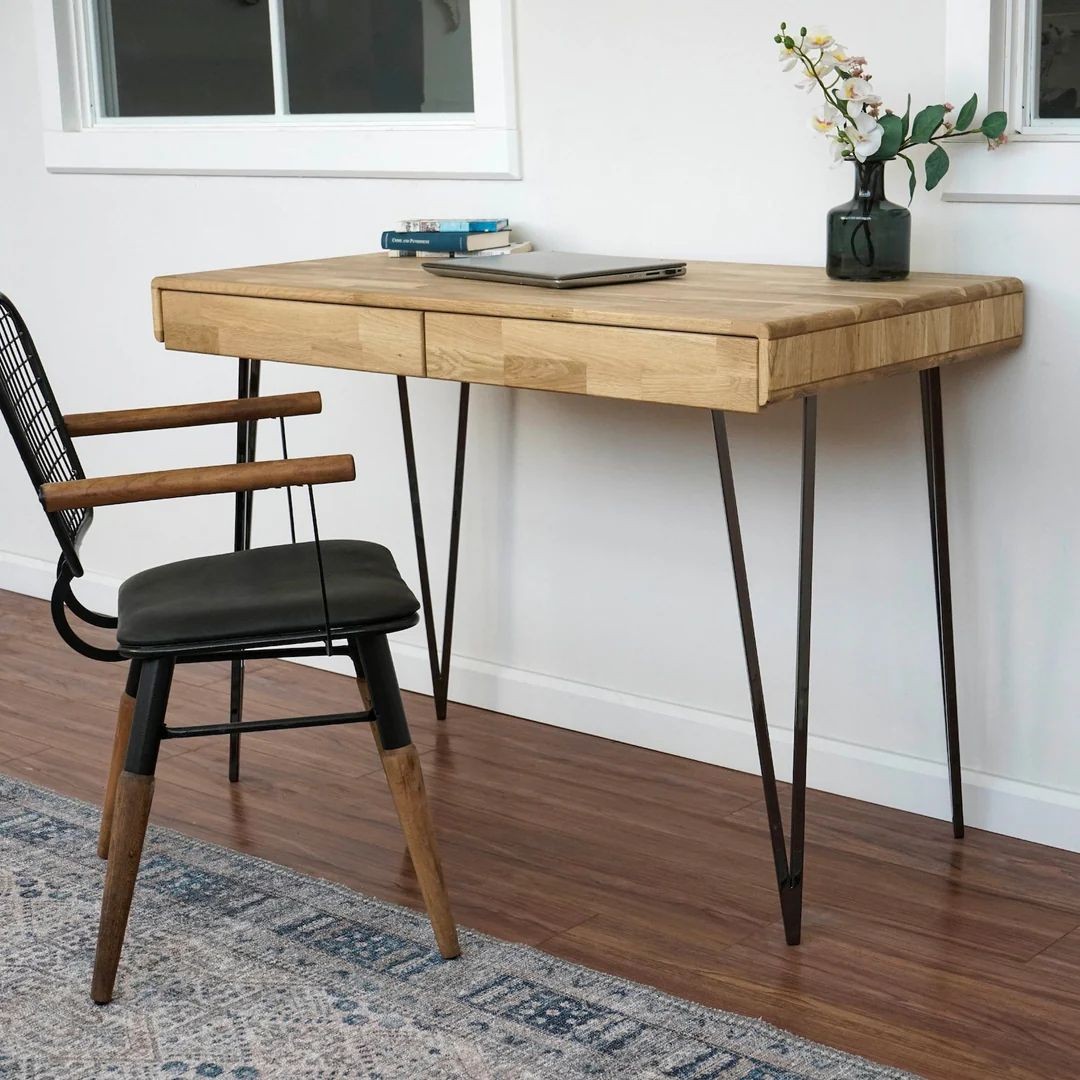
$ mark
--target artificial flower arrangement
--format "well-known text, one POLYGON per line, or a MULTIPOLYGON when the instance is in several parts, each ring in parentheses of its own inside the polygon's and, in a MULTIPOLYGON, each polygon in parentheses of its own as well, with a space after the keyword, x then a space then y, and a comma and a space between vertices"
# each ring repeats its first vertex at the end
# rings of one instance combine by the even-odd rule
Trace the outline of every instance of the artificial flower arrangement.
POLYGON ((909 168, 909 193, 913 197, 917 184, 915 162, 904 152, 922 144, 933 146, 925 162, 925 189, 933 190, 949 170, 949 157, 941 142, 980 133, 992 150, 1006 142, 1007 114, 1001 111, 989 113, 978 126, 971 126, 978 108, 978 97, 974 93, 952 120, 954 105, 947 103, 926 106, 912 120, 910 94, 903 117, 884 107, 881 98, 874 93, 865 57, 850 54, 827 30, 800 28, 798 39, 787 33, 787 23, 782 23, 774 41, 780 45, 780 60, 785 71, 799 68, 802 76, 797 86, 810 93, 819 88, 824 97, 824 108, 812 117, 812 126, 829 139, 835 160, 886 161, 900 157, 909 168))
POLYGON ((1007 115, 1003 112, 991 112, 977 125, 972 125, 979 105, 976 93, 957 111, 950 103, 928 105, 912 118, 910 94, 902 117, 886 107, 875 92, 865 57, 851 54, 827 30, 801 28, 796 38, 783 22, 773 40, 780 46, 780 61, 786 71, 799 69, 799 87, 810 93, 820 89, 824 105, 812 118, 812 126, 829 140, 835 162, 852 161, 856 171, 855 197, 848 203, 835 208, 828 214, 826 271, 833 278, 866 281, 900 280, 908 275, 910 258, 910 211, 885 199, 884 176, 886 162, 903 159, 909 174, 909 206, 918 183, 916 164, 908 152, 919 146, 931 147, 923 165, 926 190, 933 190, 947 173, 950 162, 943 142, 971 135, 983 135, 992 150, 1006 142, 1007 115))

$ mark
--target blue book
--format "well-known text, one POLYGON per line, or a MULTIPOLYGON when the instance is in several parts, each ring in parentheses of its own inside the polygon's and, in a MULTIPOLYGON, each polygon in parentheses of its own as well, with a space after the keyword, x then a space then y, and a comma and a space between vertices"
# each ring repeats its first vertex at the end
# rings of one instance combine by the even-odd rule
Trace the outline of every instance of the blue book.
POLYGON ((472 219, 445 219, 430 218, 426 219, 411 219, 400 222, 399 231, 406 232, 446 232, 481 233, 506 231, 509 227, 509 221, 504 218, 472 219))
POLYGON ((484 250, 490 248, 509 245, 511 235, 509 231, 474 233, 461 231, 455 232, 410 232, 386 231, 382 233, 381 246, 387 250, 416 251, 430 251, 462 253, 484 250))

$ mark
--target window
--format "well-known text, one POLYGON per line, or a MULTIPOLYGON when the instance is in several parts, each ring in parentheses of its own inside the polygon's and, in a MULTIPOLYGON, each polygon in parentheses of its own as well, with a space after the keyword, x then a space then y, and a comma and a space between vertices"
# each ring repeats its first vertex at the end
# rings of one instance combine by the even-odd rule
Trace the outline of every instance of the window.
POLYGON ((1022 130, 1029 131, 1080 130, 1080 4, 1080 0, 1038 0, 1028 4, 1026 36, 1022 130))
POLYGON ((90 0, 95 53, 93 103, 100 118, 331 115, 432 112, 473 113, 469 0, 151 0, 90 0))
POLYGON ((512 55, 511 0, 53 0, 35 5, 43 75, 47 167, 57 171, 100 171, 319 175, 515 177, 519 175, 512 55))
POLYGON ((952 146, 953 165, 943 198, 949 201, 1080 202, 1080 0, 948 0, 946 21, 948 93, 959 94, 977 90, 982 108, 1008 110, 1010 146, 991 155, 980 145, 952 146))

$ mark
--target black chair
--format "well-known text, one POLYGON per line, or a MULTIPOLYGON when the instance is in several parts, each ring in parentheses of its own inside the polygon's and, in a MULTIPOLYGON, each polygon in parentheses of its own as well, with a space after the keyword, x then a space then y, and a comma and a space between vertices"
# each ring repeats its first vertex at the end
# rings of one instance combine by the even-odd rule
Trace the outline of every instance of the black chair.
POLYGON ((64 416, 60 413, 26 325, 8 299, 0 293, 0 408, 62 550, 50 610, 63 640, 84 655, 106 661, 130 661, 127 686, 120 706, 98 850, 108 861, 91 994, 98 1004, 111 1000, 151 805, 158 750, 163 739, 370 722, 440 952, 448 959, 460 952, 442 874, 417 751, 411 741, 386 635, 416 624, 419 603, 400 577, 390 551, 376 544, 349 540, 319 541, 313 485, 354 480, 355 470, 351 456, 288 459, 86 479, 71 440, 76 437, 224 422, 253 423, 264 418, 283 418, 321 412, 319 394, 285 395, 149 409, 64 416), (132 576, 120 587, 117 618, 94 613, 75 597, 71 582, 84 573, 78 552, 96 506, 205 494, 294 486, 307 486, 315 541, 280 546, 231 552, 160 566, 132 576), (354 665, 364 709, 354 713, 169 728, 164 721, 175 664, 315 655, 349 655, 354 665), (70 613, 92 625, 116 630, 116 649, 105 649, 82 640, 70 623, 70 613))

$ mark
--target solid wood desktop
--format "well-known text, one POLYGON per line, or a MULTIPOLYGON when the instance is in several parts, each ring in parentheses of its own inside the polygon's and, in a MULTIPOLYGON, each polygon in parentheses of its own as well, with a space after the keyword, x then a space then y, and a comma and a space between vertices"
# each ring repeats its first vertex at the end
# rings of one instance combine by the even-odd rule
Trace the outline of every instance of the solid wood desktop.
MULTIPOLYGON (((436 712, 446 715, 470 384, 478 383, 690 406, 711 410, 772 848, 787 941, 800 940, 804 848, 817 392, 844 383, 909 371, 920 373, 944 708, 954 836, 964 835, 939 368, 945 364, 999 352, 1019 345, 1023 331, 1023 285, 1016 278, 921 274, 893 283, 837 282, 817 268, 691 262, 685 278, 561 291, 440 277, 427 273, 417 260, 368 255, 159 277, 152 282, 155 335, 168 349, 240 357, 240 396, 258 395, 259 361, 273 360, 397 375, 436 712), (751 413, 794 396, 804 398, 795 732, 790 841, 785 838, 772 757, 724 413, 751 413), (412 375, 461 383, 445 622, 441 646, 436 638, 406 379, 412 375)), ((251 496, 237 498, 237 547, 250 542, 251 496)), ((238 460, 251 460, 255 445, 253 421, 238 426, 238 460)), ((232 720, 240 721, 243 672, 234 664, 232 720)))
POLYGON ((820 269, 696 262, 682 279, 568 290, 552 290, 439 277, 425 272, 418 260, 369 255, 162 277, 153 280, 155 335, 171 349, 694 406, 743 412, 849 380, 938 365, 1018 344, 1023 327, 1023 287, 1016 278, 917 274, 899 283, 867 284, 830 281, 820 269))

